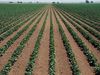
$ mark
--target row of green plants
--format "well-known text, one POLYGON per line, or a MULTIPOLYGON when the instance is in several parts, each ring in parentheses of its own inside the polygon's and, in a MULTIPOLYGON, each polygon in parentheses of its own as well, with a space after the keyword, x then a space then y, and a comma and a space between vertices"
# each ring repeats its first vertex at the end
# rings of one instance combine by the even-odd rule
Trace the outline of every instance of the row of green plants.
MULTIPOLYGON (((24 13, 18 17, 17 15, 17 17, 15 16, 11 17, 9 21, 8 19, 7 22, 1 20, 0 23, 0 31, 8 27, 9 28, 10 25, 13 25, 11 27, 17 24, 13 24, 17 22, 17 21, 21 22, 19 21, 22 20, 26 17, 27 17, 32 14, 33 14, 34 10, 32 13, 24 13)), ((8 30, 8 29, 7 29, 7 30, 8 30)))
POLYGON ((32 17, 33 14, 40 11, 40 8, 38 9, 37 10, 32 12, 33 13, 28 14, 30 13, 24 14, 22 15, 15 20, 14 21, 14 22, 8 24, 10 25, 7 25, 4 27, 0 29, 0 34, 4 34, 3 33, 8 31, 8 30, 21 23, 21 22, 29 17, 32 17))
POLYGON ((92 24, 94 24, 94 26, 100 27, 100 23, 94 21, 86 18, 84 19, 92 24))
POLYGON ((65 18, 67 20, 71 23, 72 23, 73 26, 77 28, 76 29, 89 41, 96 49, 97 47, 97 50, 100 50, 100 42, 95 40, 91 35, 92 34, 88 34, 90 33, 86 31, 74 23, 71 19, 67 18, 68 17, 62 14, 64 13, 61 13, 65 18))
MULTIPOLYGON (((98 27, 100 26, 100 24, 94 21, 87 18, 81 17, 83 16, 78 15, 78 17, 80 17, 91 26, 98 27), (90 25, 91 24, 93 25, 90 25)), ((76 15, 76 14, 75 13, 75 15, 76 15)))
POLYGON ((21 16, 17 17, 19 16, 13 16, 8 18, 10 19, 0 19, 0 29, 1 29, 7 26, 14 21, 15 21, 19 18, 21 18, 22 14, 21 16))
MULTIPOLYGON (((98 25, 100 26, 100 7, 99 9, 100 5, 100 4, 95 3, 97 4, 83 4, 85 3, 81 4, 82 3, 78 4, 56 4, 54 5, 58 8, 60 8, 64 10, 69 13, 74 13, 78 14, 83 17, 90 20, 92 24, 93 23, 95 22, 95 25, 99 26, 98 25), (96 22, 97 22, 97 23, 96 24, 96 22)), ((88 20, 87 19, 87 21, 88 21, 88 20)))
POLYGON ((45 27, 48 14, 48 11, 47 13, 43 23, 42 27, 39 33, 35 44, 34 49, 31 55, 30 56, 29 62, 28 63, 26 67, 25 74, 26 75, 32 75, 32 72, 35 65, 35 61, 38 55, 40 44, 43 34, 45 27))
POLYGON ((94 68, 96 75, 100 74, 100 64, 97 63, 97 60, 90 50, 88 48, 77 34, 70 26, 71 25, 67 25, 69 24, 62 18, 62 16, 58 13, 61 19, 65 25, 69 32, 70 32, 74 39, 77 43, 80 48, 83 52, 87 58, 88 61, 91 67, 92 66, 94 68))
POLYGON ((100 32, 100 30, 99 26, 95 25, 95 24, 90 22, 90 20, 88 21, 82 17, 77 14, 74 14, 70 13, 70 15, 71 15, 83 22, 89 26, 90 26, 96 30, 100 32))
POLYGON ((74 75, 81 75, 81 70, 80 72, 79 67, 75 58, 75 56, 73 52, 70 44, 69 45, 69 40, 68 40, 62 27, 58 19, 57 18, 56 13, 55 15, 55 11, 54 13, 56 20, 57 23, 59 28, 59 32, 61 36, 64 46, 66 50, 67 55, 69 59, 71 65, 72 73, 74 75))
MULTIPOLYGON (((98 31, 100 31, 98 27, 100 26, 100 24, 97 24, 93 22, 90 22, 92 21, 88 19, 87 21, 87 18, 85 18, 76 13, 72 13, 68 12, 67 13, 73 16, 86 24, 90 26, 98 31)), ((67 11, 61 10, 63 9, 57 8, 61 11, 65 12, 67 11)))
POLYGON ((1 29, 0 30, 0 36, 2 34, 16 25, 22 21, 21 19, 20 19, 16 21, 12 24, 10 24, 6 26, 1 29))
POLYGON ((17 17, 13 17, 15 16, 12 17, 7 20, 0 20, 0 29, 1 29, 7 26, 14 21, 15 21, 19 18, 17 17))
POLYGON ((9 23, 7 23, 5 27, 4 25, 0 30, 0 34, 1 34, 5 32, 18 24, 23 20, 24 20, 31 15, 33 14, 27 14, 29 15, 24 14, 23 17, 20 17, 14 20, 9 23), (7 24, 8 24, 8 25, 7 26, 7 24))
POLYGON ((86 25, 83 25, 79 20, 78 18, 78 20, 75 18, 64 12, 63 11, 64 14, 77 23, 81 26, 88 31, 98 39, 100 40, 100 33, 95 30, 96 29, 91 28, 86 25))
POLYGON ((37 12, 35 13, 31 16, 26 19, 17 25, 12 28, 6 32, 0 35, 0 41, 2 41, 10 35, 15 31, 16 31, 27 22, 35 15, 37 14, 37 12))
POLYGON ((23 39, 20 43, 19 45, 14 52, 11 57, 8 61, 7 63, 0 72, 0 75, 7 75, 8 73, 11 69, 11 68, 18 59, 19 56, 22 52, 25 46, 25 45, 28 41, 36 29, 36 28, 42 17, 40 17, 31 29, 28 33, 23 39))
POLYGON ((33 12, 45 6, 45 4, 0 4, 0 20, 4 22, 1 24, 0 23, 0 28, 7 26, 5 23, 11 21, 11 20, 14 21, 11 19, 15 19, 13 18, 18 19, 21 15, 25 14, 28 15, 26 14, 31 14, 33 12), (15 9, 16 9, 16 10, 15 11, 15 9))
POLYGON ((12 19, 7 21, 8 22, 0 21, 0 26, 1 26, 0 30, 6 27, 12 23, 13 22, 17 20, 18 20, 18 18, 12 17, 12 19), (2 24, 3 24, 3 25, 2 26, 2 24))
MULTIPOLYGON (((5 45, 4 46, 0 48, 0 56, 2 56, 13 43, 26 31, 30 26, 31 24, 32 26, 33 21, 42 13, 40 12, 39 12, 36 17, 33 18, 32 21, 21 30, 18 32, 17 33, 14 37, 7 41, 5 45)), ((42 17, 44 13, 41 15, 40 20, 41 18, 42 17)))
POLYGON ((14 16, 10 18, 11 19, 6 21, 8 22, 0 21, 1 22, 3 23, 0 23, 4 25, 0 25, 2 27, 0 29, 2 29, 10 25, 15 22, 24 18, 25 17, 30 15, 28 12, 26 15, 26 13, 18 17, 14 17, 14 16))
POLYGON ((49 50, 49 75, 55 75, 55 51, 54 38, 53 26, 52 19, 52 14, 50 10, 50 37, 49 50))

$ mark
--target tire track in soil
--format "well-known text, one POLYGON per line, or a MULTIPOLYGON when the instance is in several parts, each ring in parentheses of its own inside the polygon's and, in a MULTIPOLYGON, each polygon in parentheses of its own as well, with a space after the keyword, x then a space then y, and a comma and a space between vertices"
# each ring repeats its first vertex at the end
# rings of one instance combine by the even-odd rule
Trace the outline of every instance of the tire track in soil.
MULTIPOLYGON (((31 21, 36 15, 35 16, 25 23, 23 23, 25 24, 21 26, 18 30, 14 32, 2 41, 1 40, 0 47, 1 47, 5 45, 7 41, 14 37, 18 31, 22 30, 27 24, 31 22, 31 21)), ((31 14, 31 16, 32 16, 32 15, 31 14)))
MULTIPOLYGON (((67 55, 66 56, 66 51, 63 45, 63 43, 60 35, 59 32, 58 28, 55 17, 54 18, 54 14, 53 13, 52 18, 54 29, 54 39, 55 49, 56 53, 55 51, 56 55, 56 64, 54 65, 56 65, 55 69, 56 71, 56 75, 67 75, 65 74, 69 75, 72 75, 72 71, 71 70, 69 61, 67 55)), ((52 9, 52 11, 53 11, 53 10, 52 9)))
POLYGON ((48 18, 47 18, 44 32, 43 36, 41 40, 40 45, 38 56, 36 59, 35 64, 34 70, 33 71, 33 75, 50 75, 48 74, 49 62, 49 40, 50 26, 50 7, 48 7, 49 12, 48 13, 48 18))
POLYGON ((100 63, 100 51, 99 51, 87 40, 86 40, 82 34, 69 22, 66 20, 66 21, 71 27, 78 35, 83 41, 85 44, 94 55, 97 59, 97 62, 100 63))
POLYGON ((19 57, 17 61, 17 63, 16 61, 8 75, 24 75, 27 63, 29 60, 30 56, 33 51, 34 46, 37 38, 38 36, 39 30, 40 30, 43 23, 44 19, 46 15, 46 12, 45 14, 42 18, 40 22, 38 24, 36 28, 36 29, 33 34, 30 38, 26 45, 25 44, 25 49, 24 47, 22 54, 21 52, 21 56, 20 54, 19 57))
POLYGON ((94 75, 92 68, 90 67, 88 61, 87 61, 85 56, 81 50, 78 46, 77 44, 70 33, 66 28, 64 24, 61 20, 57 13, 56 14, 57 16, 59 21, 61 24, 63 29, 64 29, 66 36, 68 39, 74 54, 75 54, 75 57, 77 62, 79 66, 80 72, 81 70, 82 75, 94 75))
POLYGON ((10 46, 2 57, 0 57, 0 71, 2 69, 5 64, 6 64, 10 57, 13 53, 16 48, 17 48, 20 43, 20 42, 24 37, 30 30, 36 21, 34 21, 30 27, 18 38, 15 42, 13 42, 15 43, 10 46))

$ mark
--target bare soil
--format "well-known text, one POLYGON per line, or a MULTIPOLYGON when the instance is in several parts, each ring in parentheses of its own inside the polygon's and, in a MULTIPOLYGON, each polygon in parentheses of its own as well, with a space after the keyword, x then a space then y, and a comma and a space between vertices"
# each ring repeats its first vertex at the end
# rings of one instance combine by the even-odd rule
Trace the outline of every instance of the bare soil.
POLYGON ((5 63, 6 64, 9 59, 13 53, 16 48, 17 48, 20 43, 20 41, 25 37, 23 36, 27 36, 26 35, 30 30, 36 21, 35 20, 29 28, 18 38, 15 42, 13 42, 15 43, 10 46, 2 57, 0 57, 0 71, 3 67, 5 63))
MULTIPOLYGON (((80 72, 81 70, 82 75, 94 75, 92 70, 90 66, 89 65, 88 61, 87 61, 85 56, 81 50, 78 46, 77 44, 70 33, 66 28, 64 24, 61 20, 57 14, 57 18, 58 17, 60 23, 61 23, 62 26, 65 32, 66 36, 68 39, 74 54, 75 54, 75 56, 77 63, 79 66, 80 72)), ((70 26, 70 23, 69 24, 70 26)))
POLYGON ((49 40, 50 26, 50 18, 49 20, 50 16, 50 12, 48 15, 47 21, 46 19, 46 24, 44 32, 42 39, 40 43, 40 46, 38 56, 36 59, 35 64, 35 66, 33 70, 33 75, 49 75, 48 71, 49 65, 49 40))
MULTIPOLYGON (((45 14, 43 17, 37 26, 37 27, 33 34, 30 38, 26 45, 25 44, 25 49, 24 47, 23 51, 19 57, 17 61, 14 65, 9 73, 9 75, 24 75, 27 63, 28 63, 30 56, 31 55, 34 48, 35 43, 40 29, 42 25, 44 18, 45 14), (27 55, 26 56, 26 54, 27 54, 27 55)), ((34 26, 34 23, 33 24, 34 26)))
POLYGON ((100 63, 100 51, 99 51, 86 39, 85 38, 73 25, 71 23, 67 21, 73 29, 78 35, 82 40, 89 49, 95 56, 97 59, 98 63, 100 63))
MULTIPOLYGON (((8 41, 16 35, 16 33, 23 29, 27 24, 31 22, 31 21, 36 15, 35 16, 25 23, 23 23, 25 24, 21 26, 18 30, 14 32, 6 38, 4 38, 6 39, 0 42, 0 47, 1 47, 6 44, 7 40, 8 41)), ((32 16, 32 15, 31 14, 31 16, 32 16)))
MULTIPOLYGON (((99 39, 98 39, 92 34, 80 25, 76 22, 74 20, 73 22, 85 31, 89 32, 89 33, 93 38, 94 39, 97 41, 100 41, 99 39)), ((79 20, 77 21, 79 21, 84 25, 86 26, 86 24, 79 20)), ((94 30, 98 33, 99 33, 99 32, 92 28, 94 30)), ((90 27, 90 28, 92 27, 88 26, 86 27, 90 27)), ((67 14, 70 16, 72 15, 67 14)), ((72 17, 74 18, 73 15, 72 17)))
POLYGON ((71 70, 70 65, 66 52, 65 48, 64 48, 62 40, 60 35, 56 21, 55 16, 54 18, 54 14, 53 13, 52 18, 54 29, 54 42, 56 54, 56 65, 55 72, 56 70, 56 75, 72 75, 72 71, 71 70))
MULTIPOLYGON (((53 28, 54 36, 55 54, 55 71, 55 75, 72 75, 71 65, 68 57, 66 51, 67 51, 64 46, 59 31, 55 16, 54 15, 53 11, 55 12, 58 19, 64 31, 66 36, 69 41, 69 45, 70 44, 76 60, 78 65, 81 72, 81 75, 96 75, 93 73, 93 69, 89 64, 86 57, 83 53, 80 48, 77 44, 72 36, 65 26, 58 14, 56 12, 54 8, 50 5, 46 6, 48 7, 44 7, 44 9, 40 11, 45 11, 45 13, 40 21, 37 26, 36 29, 28 41, 25 45, 25 47, 22 52, 18 57, 18 59, 11 68, 10 73, 9 71, 8 75, 24 75, 25 73, 26 66, 27 66, 31 55, 34 49, 35 44, 40 30, 43 24, 46 14, 47 10, 49 10, 43 35, 42 39, 41 39, 39 51, 38 55, 35 61, 35 65, 33 69, 33 74, 31 75, 49 75, 49 49, 50 31, 50 11, 52 12, 52 16, 53 28)), ((21 36, 12 44, 0 59, 0 71, 2 70, 4 66, 8 61, 13 53, 16 49, 22 40, 24 38, 34 25, 38 19, 42 14, 43 12, 39 16, 21 36)), ((62 16, 60 12, 56 9, 68 24, 78 35, 89 49, 94 55, 97 59, 97 62, 100 63, 100 52, 95 48, 94 47, 89 41, 85 39, 81 33, 68 21, 62 16)), ((33 19, 31 19, 27 22, 11 35, 7 37, 4 41, 1 41, 0 46, 1 47, 6 44, 7 41, 11 39, 14 35, 28 24, 33 19)), ((82 25, 81 28, 83 28, 82 25)), ((34 18, 36 15, 33 17, 34 18)), ((67 15, 66 17, 68 17, 67 15)))

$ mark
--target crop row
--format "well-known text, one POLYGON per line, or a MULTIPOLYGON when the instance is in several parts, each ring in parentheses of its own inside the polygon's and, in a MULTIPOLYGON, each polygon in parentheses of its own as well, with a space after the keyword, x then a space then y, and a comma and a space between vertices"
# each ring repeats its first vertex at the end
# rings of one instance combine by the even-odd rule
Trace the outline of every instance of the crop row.
POLYGON ((8 61, 7 63, 3 68, 0 73, 0 75, 7 75, 8 73, 11 69, 11 68, 17 60, 19 55, 21 54, 23 49, 24 49, 25 45, 28 41, 32 35, 36 28, 38 23, 39 23, 42 17, 40 17, 31 29, 28 33, 23 39, 20 43, 19 45, 14 52, 11 57, 8 61))
POLYGON ((84 19, 92 24, 94 24, 94 26, 100 27, 100 23, 94 21, 86 18, 84 19))
POLYGON ((9 22, 9 20, 6 22, 0 21, 1 22, 0 25, 1 28, 0 29, 1 31, 4 27, 5 28, 9 25, 13 23, 15 21, 19 19, 17 17, 14 21, 13 18, 14 20, 14 16, 9 22), (2 24, 3 24, 3 25, 2 26, 2 24), (5 25, 6 25, 6 26, 5 27, 5 25))
POLYGON ((1 29, 0 30, 0 34, 2 34, 13 27, 17 24, 23 20, 20 19, 18 20, 12 24, 7 25, 9 26, 4 27, 1 29))
POLYGON ((96 30, 100 32, 100 30, 99 26, 97 26, 89 21, 88 21, 82 17, 76 14, 69 14, 75 17, 77 19, 78 19, 83 22, 89 26, 90 26, 96 30))
POLYGON ((13 21, 13 23, 8 23, 8 26, 7 23, 5 27, 3 26, 4 27, 0 29, 0 34, 1 34, 5 32, 18 24, 24 19, 26 19, 30 14, 26 16, 24 15, 21 19, 20 17, 13 21))
MULTIPOLYGON (((24 31, 26 31, 33 22, 41 13, 39 13, 32 21, 21 30, 18 32, 17 33, 14 37, 7 41, 7 42, 4 46, 0 48, 0 56, 2 56, 9 47, 22 35, 24 31)), ((44 15, 42 14, 43 15, 39 18, 42 19, 40 18, 44 15)))
MULTIPOLYGON (((72 14, 70 11, 68 13, 78 19, 90 26, 96 29, 96 30, 100 31, 100 30, 98 30, 97 26, 98 28, 100 25, 100 24, 98 24, 94 22, 93 21, 83 17, 82 16, 78 14, 73 12, 72 14)), ((66 12, 66 8, 65 10, 63 10, 59 8, 57 8, 61 11, 66 12)))
POLYGON ((64 12, 63 13, 65 14, 70 18, 81 26, 92 34, 97 38, 100 40, 100 34, 95 30, 94 29, 82 24, 80 21, 75 18, 64 12))
POLYGON ((53 27, 52 18, 52 14, 50 10, 50 40, 49 49, 50 47, 49 52, 49 75, 55 75, 55 51, 54 38, 53 27))
POLYGON ((95 67, 95 73, 98 74, 100 73, 100 64, 97 63, 97 59, 95 57, 92 53, 91 51, 90 53, 90 51, 84 43, 77 34, 67 23, 62 17, 59 13, 58 13, 61 19, 65 25, 69 32, 70 32, 74 39, 77 43, 80 48, 83 52, 87 58, 88 61, 91 67, 92 66, 94 69, 95 67))
POLYGON ((37 14, 37 12, 35 13, 31 16, 29 17, 25 20, 19 24, 15 26, 6 32, 0 35, 0 41, 2 41, 10 35, 15 31, 16 31, 27 22, 35 15, 37 14))
POLYGON ((60 34, 62 38, 63 43, 66 50, 66 52, 70 62, 73 75, 81 75, 81 73, 79 69, 79 67, 75 58, 75 56, 72 50, 68 40, 62 27, 60 23, 57 18, 56 14, 54 13, 56 20, 56 21, 58 25, 60 34))
POLYGON ((30 58, 28 64, 26 68, 25 75, 32 75, 33 68, 35 64, 35 60, 37 57, 39 51, 40 43, 40 42, 42 38, 45 27, 47 17, 48 13, 47 13, 45 18, 41 29, 37 38, 34 49, 31 55, 30 54, 30 58))
POLYGON ((75 14, 74 17, 76 15, 76 17, 80 17, 82 19, 88 24, 91 26, 97 27, 99 27, 100 25, 100 24, 94 21, 87 18, 81 17, 83 16, 77 15, 75 14), (92 24, 93 25, 91 25, 91 24, 92 24))
POLYGON ((4 23, 7 22, 11 21, 14 17, 16 19, 20 17, 21 15, 25 16, 22 14, 26 14, 26 15, 31 13, 43 7, 44 6, 46 5, 44 4, 13 4, 15 5, 11 4, 0 4, 0 20, 4 22, 0 25, 0 29, 2 27, 8 26, 4 23), (15 11, 15 9, 16 9, 16 10, 15 11))
MULTIPOLYGON (((95 22, 99 23, 100 18, 100 13, 99 15, 100 10, 99 6, 100 8, 100 5, 98 4, 59 4, 57 5, 56 3, 56 6, 70 13, 76 13, 85 18, 91 20, 91 22, 95 22)), ((99 25, 100 25, 100 24, 99 24, 99 25)))
MULTIPOLYGON (((21 21, 22 21, 28 18, 28 17, 32 17, 32 14, 34 17, 35 13, 41 11, 39 10, 40 8, 37 9, 37 10, 30 13, 30 15, 28 12, 25 16, 25 13, 22 17, 21 15, 22 18, 19 19, 18 17, 17 20, 8 25, 7 25, 1 29, 0 30, 0 34, 6 32, 13 27, 14 29, 14 25, 15 26, 21 23, 21 21), (34 15, 33 15, 33 14, 34 14, 34 15)), ((41 10, 43 10, 42 8, 41 10)))
POLYGON ((91 35, 92 34, 90 34, 86 31, 73 22, 72 20, 68 18, 64 15, 63 14, 62 12, 63 17, 64 16, 66 20, 68 20, 71 24, 72 22, 72 26, 73 24, 75 28, 76 26, 76 28, 88 41, 95 47, 99 50, 100 50, 100 42, 95 40, 91 35))
POLYGON ((9 20, 6 22, 1 21, 3 25, 0 25, 1 26, 0 30, 1 29, 5 28, 13 23, 18 21, 19 19, 19 21, 25 17, 31 15, 27 13, 27 14, 28 15, 24 14, 18 17, 14 17, 14 16, 9 20))
POLYGON ((12 21, 8 23, 6 23, 6 26, 2 26, 4 27, 0 29, 0 34, 1 34, 15 26, 19 24, 20 24, 21 21, 24 20, 31 15, 35 13, 33 12, 37 12, 36 11, 39 12, 37 10, 40 10, 38 9, 35 11, 31 12, 33 13, 28 14, 30 13, 26 13, 20 16, 12 21))
POLYGON ((4 21, 6 20, 0 20, 0 29, 1 29, 7 26, 13 22, 14 21, 18 19, 18 17, 14 17, 14 16, 10 18, 9 19, 9 20, 4 21))

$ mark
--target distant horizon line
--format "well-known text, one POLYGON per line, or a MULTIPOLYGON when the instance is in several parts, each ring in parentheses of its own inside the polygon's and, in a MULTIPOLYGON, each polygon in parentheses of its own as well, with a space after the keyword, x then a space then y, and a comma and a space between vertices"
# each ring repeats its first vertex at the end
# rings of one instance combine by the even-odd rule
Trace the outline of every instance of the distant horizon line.
MULTIPOLYGON (((58 3, 56 2, 63 3, 86 3, 82 1, 83 2, 61 2, 57 1, 47 2, 36 1, 38 2, 28 1, 30 2, 26 1, 28 2, 24 1, 0 1, 0 3, 7 3, 11 2, 15 3, 19 2, 26 3, 38 3, 36 2, 43 3, 51 3, 53 2, 58 3)), ((95 1, 97 2, 93 2, 96 3, 100 3, 100 1, 95 1)))

